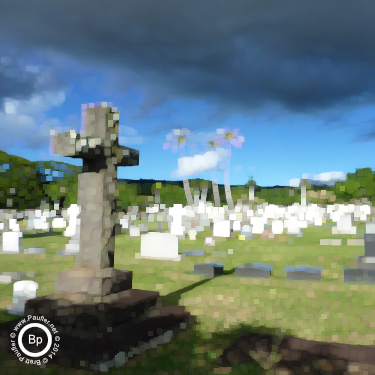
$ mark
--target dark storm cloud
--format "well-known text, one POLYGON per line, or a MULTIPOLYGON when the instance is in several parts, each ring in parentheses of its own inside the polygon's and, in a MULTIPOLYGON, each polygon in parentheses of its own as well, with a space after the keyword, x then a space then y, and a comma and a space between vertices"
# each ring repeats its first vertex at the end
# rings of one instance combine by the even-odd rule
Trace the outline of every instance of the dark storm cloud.
MULTIPOLYGON (((136 71, 142 80, 155 89, 150 105, 157 102, 158 87, 162 87, 163 100, 167 100, 164 92, 199 99, 213 99, 239 110, 258 108, 267 103, 276 103, 289 110, 297 112, 309 112, 345 104, 351 97, 374 92, 375 34, 375 4, 373 0, 308 1, 300 0, 293 1, 193 0, 186 1, 166 0, 101 1, 95 0, 67 0, 61 1, 19 0, 0 3, 0 35, 4 42, 30 51, 42 48, 52 49, 92 65, 136 71)), ((31 85, 25 84, 11 90, 29 92, 31 85)), ((119 73, 117 85, 118 90, 126 83, 119 73)), ((12 89, 0 82, 1 91, 12 89)))
POLYGON ((32 94, 43 91, 53 90, 58 88, 62 88, 65 84, 61 78, 49 67, 45 67, 41 70, 34 65, 29 64, 23 59, 17 58, 13 56, 5 55, 1 55, 2 49, 0 51, 0 109, 4 109, 4 99, 26 100, 29 99, 32 94))

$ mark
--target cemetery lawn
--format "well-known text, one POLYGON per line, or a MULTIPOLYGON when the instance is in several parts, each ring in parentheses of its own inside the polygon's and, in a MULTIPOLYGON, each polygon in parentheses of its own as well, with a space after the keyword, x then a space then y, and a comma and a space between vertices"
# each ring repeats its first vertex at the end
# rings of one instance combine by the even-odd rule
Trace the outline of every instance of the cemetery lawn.
MULTIPOLYGON (((196 241, 185 240, 179 242, 179 250, 198 249, 206 251, 206 257, 187 257, 179 262, 170 262, 136 259, 134 254, 140 252, 140 237, 132 238, 126 233, 116 236, 115 266, 118 270, 133 270, 133 288, 158 291, 163 298, 163 305, 182 305, 195 316, 197 323, 179 335, 168 344, 152 349, 128 362, 126 367, 109 370, 109 374, 225 374, 230 372, 218 368, 214 361, 225 349, 244 333, 249 331, 273 334, 280 328, 285 334, 313 340, 364 345, 374 345, 375 333, 373 298, 375 286, 343 284, 343 267, 354 267, 354 258, 364 254, 364 247, 346 246, 346 238, 363 238, 364 224, 358 224, 357 236, 343 235, 332 235, 331 228, 324 227, 303 229, 303 238, 287 235, 276 235, 274 240, 260 240, 259 235, 249 241, 239 241, 235 239, 216 239, 215 247, 204 246, 204 238, 212 235, 212 231, 198 233, 196 241), (285 281, 283 269, 286 265, 308 264, 325 268, 320 282, 285 281), (238 263, 262 262, 271 264, 275 267, 270 279, 235 278, 235 268, 238 263), (204 279, 191 273, 196 263, 204 263, 207 259, 225 261, 224 274, 211 280, 204 279), (321 246, 319 241, 324 238, 342 238, 342 246, 321 246), (232 248, 234 252, 223 258, 211 255, 212 251, 227 251, 232 248)), ((39 283, 38 296, 53 293, 55 275, 65 269, 74 267, 74 258, 54 255, 70 241, 62 235, 62 230, 57 230, 46 236, 24 234, 24 247, 45 247, 48 254, 36 255, 1 255, 0 272, 20 272, 34 271, 38 274, 32 279, 39 283)), ((44 374, 49 373, 72 373, 72 369, 61 368, 50 364, 44 369, 20 363, 15 355, 0 353, 0 373, 44 374)), ((12 302, 13 285, 0 284, 0 322, 16 318, 5 313, 6 306, 12 302)), ((256 374, 262 372, 262 368, 249 365, 232 367, 231 374, 256 374)), ((87 370, 79 370, 74 374, 92 374, 87 370)), ((148 223, 151 231, 156 229, 156 223, 148 223)))

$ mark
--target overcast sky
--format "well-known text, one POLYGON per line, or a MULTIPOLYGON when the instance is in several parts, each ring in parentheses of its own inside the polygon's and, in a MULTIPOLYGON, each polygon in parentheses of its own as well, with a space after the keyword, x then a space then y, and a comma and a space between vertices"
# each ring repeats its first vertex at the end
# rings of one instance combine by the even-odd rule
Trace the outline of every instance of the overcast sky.
MULTIPOLYGON (((175 128, 188 127, 193 133, 195 141, 207 140, 221 127, 239 128, 245 139, 241 149, 232 149, 230 176, 232 184, 244 184, 251 174, 260 185, 280 185, 306 174, 355 172, 355 168, 372 167, 375 135, 374 119, 375 5, 374 1, 288 1, 199 0, 179 1, 146 0, 76 1, 0 1, 0 149, 32 160, 59 159, 48 153, 49 131, 54 128, 59 131, 80 130, 82 104, 101 101, 113 102, 120 112, 120 131, 125 145, 140 149, 140 166, 120 169, 119 178, 169 179, 181 163, 162 147, 167 133, 175 128)), ((202 144, 196 151, 186 151, 186 156, 207 151, 202 144)), ((211 179, 211 172, 191 176, 211 179)), ((224 183, 223 173, 217 171, 218 183, 224 183)), ((78 163, 69 159, 63 160, 74 164, 78 163)))

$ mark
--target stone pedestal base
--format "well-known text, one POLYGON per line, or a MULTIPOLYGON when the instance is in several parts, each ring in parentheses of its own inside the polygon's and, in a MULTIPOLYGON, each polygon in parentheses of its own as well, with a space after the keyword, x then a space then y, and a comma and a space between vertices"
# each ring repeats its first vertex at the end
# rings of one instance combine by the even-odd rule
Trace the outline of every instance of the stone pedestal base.
POLYGON ((86 294, 94 298, 121 292, 132 288, 132 271, 127 271, 117 270, 113 268, 107 268, 97 271, 93 269, 83 268, 71 268, 63 271, 57 275, 55 285, 55 293, 60 295, 71 294, 86 294))
POLYGON ((62 331, 78 329, 86 330, 90 332, 107 333, 108 329, 112 330, 119 325, 146 314, 154 309, 162 307, 162 301, 159 292, 131 289, 122 292, 104 297, 98 302, 88 300, 88 296, 81 294, 53 294, 28 300, 25 305, 25 316, 43 316, 52 322, 55 326, 59 326, 62 331))
MULTIPOLYGON (((194 317, 181 306, 167 306, 152 312, 147 318, 134 320, 118 327, 112 332, 95 339, 89 336, 89 331, 72 330, 71 332, 63 333, 58 332, 60 339, 59 351, 48 362, 73 369, 81 368, 97 371, 105 371, 113 367, 126 366, 129 359, 151 349, 169 342, 181 331, 185 330, 194 323, 194 317)), ((8 353, 14 358, 14 353, 11 349, 10 334, 18 323, 23 319, 23 317, 0 324, 0 351, 8 353)))
MULTIPOLYGON (((131 289, 115 294, 101 297, 104 301, 97 303, 78 300, 84 296, 79 294, 63 295, 54 294, 26 301, 25 312, 26 322, 28 315, 43 317, 49 324, 53 324, 59 338, 59 350, 49 362, 73 368, 83 368, 94 370, 126 365, 128 359, 145 351, 169 342, 175 334, 194 323, 194 317, 181 306, 172 306, 162 307, 161 297, 158 292, 131 289), (62 295, 70 299, 61 299, 62 295), (104 302, 105 297, 111 302, 104 302)), ((10 334, 18 323, 25 318, 23 317, 0 324, 0 351, 12 353, 10 334)))

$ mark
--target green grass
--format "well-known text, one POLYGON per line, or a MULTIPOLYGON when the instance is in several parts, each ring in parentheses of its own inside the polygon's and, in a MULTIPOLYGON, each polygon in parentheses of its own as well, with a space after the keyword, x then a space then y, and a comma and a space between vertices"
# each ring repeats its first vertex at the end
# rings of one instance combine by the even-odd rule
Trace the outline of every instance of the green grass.
MULTIPOLYGON (((303 230, 304 238, 290 237, 294 243, 288 243, 288 236, 276 236, 275 240, 260 240, 258 234, 253 241, 239 241, 235 239, 217 240, 215 247, 204 246, 204 238, 213 234, 209 231, 198 234, 196 241, 184 240, 179 243, 179 249, 206 249, 206 257, 188 257, 179 262, 165 262, 141 259, 135 259, 135 253, 140 252, 140 238, 131 238, 124 233, 116 237, 115 268, 133 271, 133 288, 159 291, 163 298, 163 305, 182 305, 197 318, 197 324, 180 334, 168 344, 151 350, 131 360, 126 367, 110 370, 109 374, 208 374, 229 372, 216 372, 214 362, 224 349, 243 333, 250 331, 272 334, 279 329, 285 330, 285 334, 313 340, 366 345, 374 345, 373 298, 375 286, 344 284, 342 266, 353 267, 355 257, 364 254, 363 247, 346 246, 346 239, 353 236, 331 235, 331 228, 310 228, 303 230), (308 264, 324 267, 321 282, 300 282, 286 281, 282 270, 286 265, 308 264), (271 279, 240 279, 235 277, 234 270, 238 263, 265 262, 275 266, 271 279), (205 280, 196 275, 190 275, 195 263, 203 262, 207 259, 225 261, 224 274, 212 280, 205 280), (320 246, 319 241, 323 238, 343 238, 343 246, 320 246), (233 253, 225 258, 210 256, 211 251, 226 251, 233 248, 233 253)), ((24 234, 24 248, 32 246, 45 247, 48 254, 36 255, 1 255, 0 271, 36 271, 37 275, 33 280, 39 283, 38 295, 53 293, 55 276, 58 272, 75 266, 73 258, 54 255, 70 240, 62 236, 62 230, 56 230, 54 235, 41 237, 24 234)), ((8 369, 4 373, 10 373, 17 365, 15 373, 34 374, 56 373, 61 370, 63 374, 70 370, 50 365, 43 369, 19 363, 13 354, 0 353, 0 368, 8 369)), ((12 300, 12 285, 0 285, 1 304, 0 321, 15 319, 3 311, 12 300)), ((231 374, 261 373, 261 366, 253 367, 247 365, 232 367, 231 374)), ((364 223, 357 227, 359 235, 364 233, 364 223)), ((149 223, 150 230, 156 230, 156 223, 149 223)), ((79 373, 88 374, 93 372, 70 369, 79 373)))

